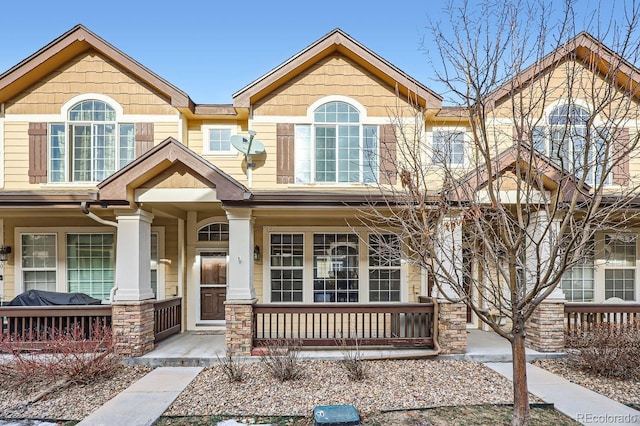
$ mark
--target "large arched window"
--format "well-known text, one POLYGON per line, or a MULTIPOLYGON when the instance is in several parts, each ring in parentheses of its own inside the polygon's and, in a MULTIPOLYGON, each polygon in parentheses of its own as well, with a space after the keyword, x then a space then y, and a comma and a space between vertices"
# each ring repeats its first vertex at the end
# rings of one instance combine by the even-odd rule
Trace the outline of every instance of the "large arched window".
POLYGON ((378 175, 378 125, 365 125, 361 123, 360 112, 352 105, 343 101, 331 101, 321 105, 313 111, 313 125, 297 125, 295 129, 295 153, 296 183, 355 183, 359 182, 368 183, 376 182, 378 175))
POLYGON ((135 152, 135 141, 134 124, 120 123, 116 122, 116 110, 105 101, 93 99, 80 101, 68 110, 66 123, 51 123, 49 131, 49 182, 97 182, 101 181, 133 160, 135 152))
POLYGON ((584 107, 573 104, 560 104, 551 109, 546 118, 546 126, 539 126, 534 129, 534 148, 548 156, 566 170, 572 171, 579 177, 586 175, 586 182, 590 184, 599 181, 602 171, 602 160, 605 150, 605 141, 606 133, 604 129, 594 126, 591 115, 584 107))

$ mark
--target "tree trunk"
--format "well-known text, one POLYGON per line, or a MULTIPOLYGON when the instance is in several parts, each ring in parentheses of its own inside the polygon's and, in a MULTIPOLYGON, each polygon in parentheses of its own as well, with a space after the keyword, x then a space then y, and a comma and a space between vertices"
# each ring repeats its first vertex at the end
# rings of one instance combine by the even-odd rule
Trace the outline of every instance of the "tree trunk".
POLYGON ((511 342, 513 359, 513 378, 514 400, 512 425, 517 426, 524 426, 529 425, 530 413, 527 378, 524 327, 523 319, 520 326, 514 327, 514 336, 511 342))

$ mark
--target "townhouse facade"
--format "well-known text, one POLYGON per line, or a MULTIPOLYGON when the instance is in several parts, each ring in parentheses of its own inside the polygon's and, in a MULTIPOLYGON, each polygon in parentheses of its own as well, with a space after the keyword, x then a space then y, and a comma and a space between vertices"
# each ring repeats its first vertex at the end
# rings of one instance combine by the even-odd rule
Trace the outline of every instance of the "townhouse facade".
MULTIPOLYGON (((384 202, 379 189, 386 186, 401 187, 393 155, 398 139, 390 111, 405 111, 409 121, 416 105, 423 111, 424 143, 432 146, 445 145, 455 154, 447 160, 464 167, 469 122, 442 104, 442 97, 337 28, 233 94, 231 104, 195 104, 188 95, 80 24, 0 75, 0 251, 10 251, 4 260, 0 293, 6 301, 27 290, 85 293, 125 310, 148 316, 148 301, 183 297, 184 330, 228 330, 230 321, 249 321, 253 304, 415 304, 423 296, 437 296, 429 284, 427 272, 405 261, 393 232, 377 233, 359 215, 362 209, 384 202), (379 245, 396 247, 397 255, 387 262, 375 254, 379 245)), ((640 289, 637 233, 629 232, 623 236, 603 234, 595 244, 613 249, 620 262, 601 262, 595 257, 566 275, 557 298, 572 301, 601 302, 612 298, 637 302, 640 289)), ((627 185, 638 165, 627 161, 610 185, 627 185)), ((549 127, 565 107, 560 96, 544 112, 549 127)), ((482 326, 461 304, 453 310, 464 312, 462 326, 482 326)), ((541 152, 552 144, 542 140, 541 152)), ((638 133, 635 123, 626 132, 638 133)))

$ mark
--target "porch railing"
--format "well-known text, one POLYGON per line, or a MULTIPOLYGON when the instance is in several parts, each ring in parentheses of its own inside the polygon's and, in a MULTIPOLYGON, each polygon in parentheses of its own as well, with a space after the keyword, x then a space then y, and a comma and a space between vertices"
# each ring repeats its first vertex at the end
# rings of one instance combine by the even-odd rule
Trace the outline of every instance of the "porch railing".
POLYGON ((640 304, 606 304, 584 303, 565 303, 564 309, 565 325, 566 332, 570 334, 575 334, 590 331, 600 325, 633 325, 640 326, 640 304))
POLYGON ((44 306, 26 307, 8 306, 0 307, 0 317, 2 321, 2 330, 0 336, 1 341, 19 340, 26 343, 46 342, 65 334, 72 332, 84 339, 93 340, 94 332, 101 332, 102 327, 111 327, 112 308, 108 305, 84 305, 82 306, 44 306))
POLYGON ((254 306, 253 346, 266 346, 270 340, 285 338, 297 340, 304 346, 334 346, 343 344, 347 345, 378 346, 417 346, 434 348, 434 307, 433 303, 413 303, 409 304, 369 304, 365 305, 343 304, 321 305, 258 304, 254 306))
POLYGON ((154 328, 155 342, 157 343, 174 334, 180 333, 182 326, 182 298, 180 297, 154 302, 154 328))

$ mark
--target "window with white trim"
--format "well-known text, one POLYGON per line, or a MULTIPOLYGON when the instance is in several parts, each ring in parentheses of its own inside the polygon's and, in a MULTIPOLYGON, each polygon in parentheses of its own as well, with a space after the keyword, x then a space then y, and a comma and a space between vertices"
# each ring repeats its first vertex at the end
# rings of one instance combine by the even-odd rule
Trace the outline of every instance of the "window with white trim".
POLYGON ((637 235, 633 234, 605 234, 604 238, 605 262, 605 300, 614 297, 619 298, 625 301, 635 301, 635 295, 637 246, 637 235))
POLYGON ((158 298, 158 278, 159 256, 159 247, 158 243, 159 239, 159 235, 158 232, 152 232, 150 235, 151 245, 150 254, 151 284, 151 288, 156 298, 158 298))
POLYGON ((369 237, 369 298, 370 302, 399 302, 401 297, 401 270, 400 241, 397 235, 391 234, 371 234, 369 237))
POLYGON ((296 183, 376 183, 379 171, 378 156, 378 146, 379 130, 377 125, 367 125, 360 122, 360 112, 352 105, 346 102, 338 101, 331 101, 320 106, 313 112, 314 122, 310 125, 299 124, 295 126, 295 169, 296 183))
POLYGON ((399 238, 392 234, 378 234, 364 229, 359 231, 331 227, 317 230, 303 230, 298 227, 277 227, 269 229, 265 235, 264 288, 265 299, 270 302, 317 303, 398 302, 406 301, 406 272, 401 261, 401 246, 399 238))
MULTIPOLYGON (((564 169, 573 172, 579 177, 586 175, 585 181, 588 185, 599 181, 602 175, 602 163, 599 159, 605 155, 606 147, 605 141, 608 137, 606 129, 588 124, 592 118, 587 110, 579 105, 562 104, 553 108, 546 117, 546 125, 534 128, 532 137, 534 146, 536 150, 546 155, 564 169)), ((604 184, 611 184, 613 176, 609 175, 604 184)))
POLYGON ((583 256, 580 262, 569 269, 562 275, 561 287, 567 300, 571 302, 593 302, 595 297, 595 279, 594 256, 594 241, 592 240, 585 249, 583 256))
POLYGON ((465 132, 458 130, 435 129, 432 133, 432 160, 434 164, 445 166, 463 166, 465 161, 465 132))
MULTIPOLYGON (((20 244, 20 257, 16 272, 18 289, 27 290, 35 289, 53 291, 84 292, 95 298, 104 300, 108 299, 115 280, 115 233, 103 232, 97 228, 69 228, 63 229, 41 228, 16 228, 16 237, 20 244)), ((151 232, 150 247, 151 286, 157 297, 159 286, 161 295, 163 295, 164 278, 159 259, 162 254, 162 246, 164 240, 162 227, 151 232)))
POLYGON ((357 234, 337 233, 319 233, 313 235, 313 263, 314 279, 313 283, 314 302, 358 302, 359 298, 359 240, 357 234))
POLYGON ((66 237, 67 251, 66 261, 67 265, 67 283, 68 291, 84 293, 98 299, 104 300, 108 299, 115 280, 115 268, 114 235, 110 233, 68 233, 66 237))
POLYGON ((304 235, 299 233, 278 233, 270 235, 270 251, 269 255, 271 288, 271 302, 303 302, 303 297, 304 235))
POLYGON ((133 160, 135 156, 135 136, 134 123, 117 123, 115 109, 106 102, 93 99, 79 102, 69 109, 66 123, 50 123, 48 131, 49 138, 48 151, 48 158, 49 182, 100 182, 133 160))
POLYGON ((56 291, 57 283, 57 234, 21 234, 21 263, 23 287, 25 291, 33 290, 56 291))
POLYGON ((231 144, 231 138, 236 132, 236 128, 233 126, 203 126, 203 150, 204 154, 215 155, 235 155, 238 153, 231 144))

